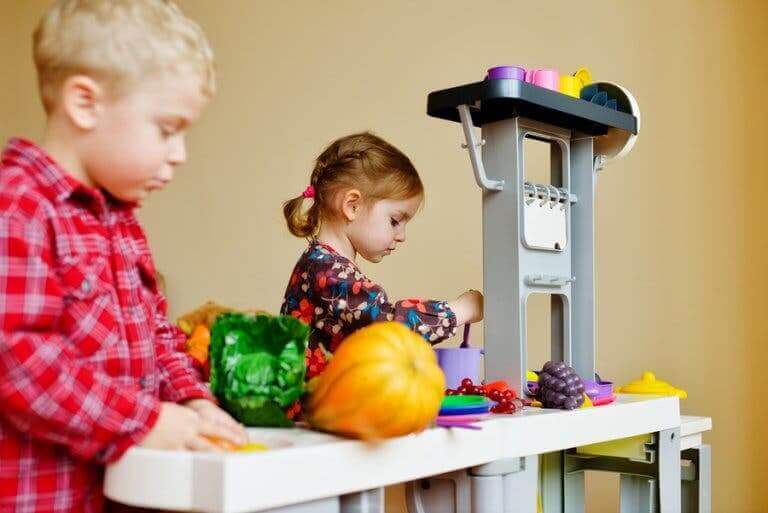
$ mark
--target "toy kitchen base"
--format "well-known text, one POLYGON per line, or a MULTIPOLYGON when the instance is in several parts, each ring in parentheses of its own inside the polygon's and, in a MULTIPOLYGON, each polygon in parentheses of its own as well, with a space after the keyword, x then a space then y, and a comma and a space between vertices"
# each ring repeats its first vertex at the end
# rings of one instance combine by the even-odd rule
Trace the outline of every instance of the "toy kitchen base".
POLYGON ((711 448, 701 444, 701 430, 711 430, 711 419, 700 417, 681 417, 681 429, 666 430, 653 435, 644 435, 536 456, 503 460, 410 483, 405 490, 409 513, 441 512, 448 513, 540 512, 545 511, 585 512, 585 471, 602 471, 620 474, 620 513, 652 513, 662 511, 680 511, 684 513, 711 513, 711 448), (680 503, 679 509, 658 506, 662 504, 676 504, 680 503), (629 453, 615 453, 616 446, 629 453), (608 449, 609 455, 602 454, 599 449, 608 449), (641 457, 632 457, 639 450, 641 457))
MULTIPOLYGON (((680 418, 678 398, 618 394, 616 403, 601 407, 569 411, 528 408, 514 415, 494 415, 480 423, 482 430, 432 428, 420 433, 371 444, 301 429, 248 429, 251 439, 270 448, 262 452, 226 453, 173 452, 135 448, 106 470, 105 495, 119 502, 153 509, 215 513, 243 513, 259 511, 290 513, 383 513, 381 487, 409 481, 411 513, 436 510, 441 513, 536 512, 537 480, 541 483, 544 511, 578 511, 583 497, 581 470, 612 464, 613 460, 625 462, 622 500, 638 507, 621 511, 681 511, 680 480, 684 480, 685 499, 707 490, 707 449, 701 445, 701 433, 711 428, 708 419, 680 418), (627 454, 635 460, 617 457, 614 448, 604 446, 607 441, 640 438, 659 431, 670 438, 652 441, 639 452, 634 446, 627 454), (653 498, 652 488, 678 504, 677 508, 641 509, 653 498), (697 447, 701 450, 697 466, 681 465, 681 457, 697 447), (591 454, 577 453, 570 448, 589 446, 591 454), (560 469, 567 470, 567 480, 561 480, 560 469), (461 486, 451 489, 449 480, 461 486)), ((684 509, 686 513, 700 510, 684 509)))

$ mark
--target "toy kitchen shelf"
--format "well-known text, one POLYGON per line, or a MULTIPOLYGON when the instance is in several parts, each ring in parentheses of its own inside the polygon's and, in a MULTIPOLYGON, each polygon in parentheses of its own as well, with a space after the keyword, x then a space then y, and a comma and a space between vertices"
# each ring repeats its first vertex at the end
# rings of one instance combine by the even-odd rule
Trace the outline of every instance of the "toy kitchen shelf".
POLYGON ((427 112, 430 116, 450 121, 461 122, 457 108, 461 105, 469 105, 474 126, 479 126, 501 120, 519 116, 532 119, 560 127, 576 130, 592 135, 604 135, 610 127, 636 134, 638 130, 638 119, 629 113, 630 109, 626 102, 619 102, 618 110, 611 109, 547 89, 513 79, 500 79, 483 81, 437 91, 428 94, 427 112))

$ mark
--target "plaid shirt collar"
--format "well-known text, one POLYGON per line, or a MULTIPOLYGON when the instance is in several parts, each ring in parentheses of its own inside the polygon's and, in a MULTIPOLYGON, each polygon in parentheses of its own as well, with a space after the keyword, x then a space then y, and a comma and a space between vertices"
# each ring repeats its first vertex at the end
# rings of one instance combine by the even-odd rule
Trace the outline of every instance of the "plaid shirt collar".
POLYGON ((23 138, 11 138, 0 157, 3 166, 14 166, 29 170, 34 178, 40 185, 45 195, 52 201, 63 202, 71 198, 76 198, 82 200, 97 212, 105 212, 110 207, 119 210, 131 210, 137 207, 135 203, 122 202, 113 198, 99 189, 86 186, 71 175, 44 150, 36 144, 23 138))

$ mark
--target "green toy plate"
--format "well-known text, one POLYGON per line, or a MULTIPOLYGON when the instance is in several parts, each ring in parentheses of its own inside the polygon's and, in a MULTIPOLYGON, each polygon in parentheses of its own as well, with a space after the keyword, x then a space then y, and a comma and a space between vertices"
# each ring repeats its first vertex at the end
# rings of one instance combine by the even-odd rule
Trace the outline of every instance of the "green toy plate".
POLYGON ((478 407, 487 405, 491 402, 485 397, 477 395, 456 395, 452 396, 446 396, 442 401, 441 406, 441 410, 446 410, 473 407, 478 407))

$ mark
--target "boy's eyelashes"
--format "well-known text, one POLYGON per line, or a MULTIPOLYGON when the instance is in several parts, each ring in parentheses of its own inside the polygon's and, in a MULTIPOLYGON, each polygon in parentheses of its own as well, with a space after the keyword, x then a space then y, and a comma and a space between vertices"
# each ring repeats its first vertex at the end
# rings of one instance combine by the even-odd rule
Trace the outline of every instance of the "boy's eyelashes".
POLYGON ((161 136, 166 137, 164 138, 170 137, 175 134, 176 130, 175 128, 167 127, 168 126, 159 125, 159 129, 161 136))
POLYGON ((161 137, 167 139, 183 133, 185 131, 183 128, 168 126, 159 125, 158 127, 161 137))
POLYGON ((398 226, 400 223, 400 221, 394 218, 391 218, 391 225, 394 227, 398 226))
POLYGON ((165 120, 158 122, 158 127, 162 136, 165 137, 170 137, 176 134, 185 130, 189 123, 187 120, 181 118, 179 119, 169 120, 165 120))

